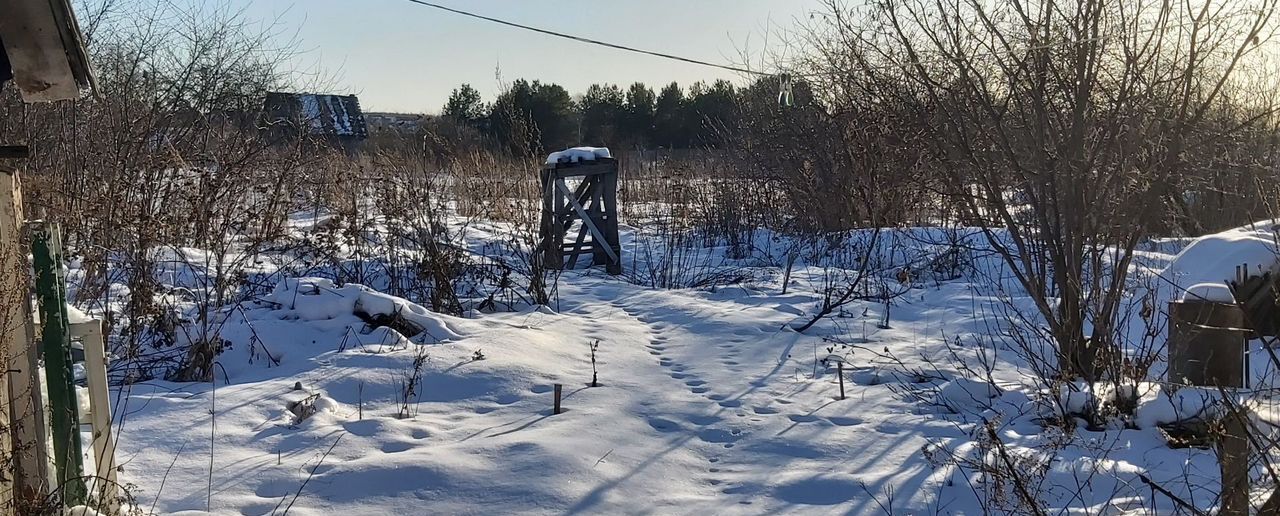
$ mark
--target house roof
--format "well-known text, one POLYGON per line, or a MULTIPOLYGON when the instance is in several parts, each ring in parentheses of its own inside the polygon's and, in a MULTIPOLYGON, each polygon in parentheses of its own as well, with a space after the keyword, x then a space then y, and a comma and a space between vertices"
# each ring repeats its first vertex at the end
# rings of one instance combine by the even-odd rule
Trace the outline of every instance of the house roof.
POLYGON ((0 6, 5 15, 0 17, 0 60, 0 83, 9 78, 14 79, 25 102, 62 100, 77 98, 84 92, 91 92, 96 85, 88 60, 82 37, 69 0, 2 0, 0 6))
POLYGON ((272 92, 267 94, 264 103, 264 115, 268 123, 290 123, 306 134, 319 136, 323 135, 362 138, 368 137, 365 118, 360 108, 358 98, 354 95, 344 95, 301 93, 272 92))

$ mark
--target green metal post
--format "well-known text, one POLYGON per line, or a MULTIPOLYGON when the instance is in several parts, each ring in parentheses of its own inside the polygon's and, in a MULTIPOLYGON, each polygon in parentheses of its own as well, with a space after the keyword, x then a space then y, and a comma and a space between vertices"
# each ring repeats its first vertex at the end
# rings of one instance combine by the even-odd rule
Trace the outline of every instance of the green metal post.
POLYGON ((78 407, 73 380, 71 350, 66 303, 65 280, 62 270, 62 251, 58 228, 55 224, 39 223, 32 232, 33 262, 42 328, 41 341, 46 373, 57 482, 62 489, 64 506, 83 504, 87 490, 83 479, 82 446, 79 432, 78 407))

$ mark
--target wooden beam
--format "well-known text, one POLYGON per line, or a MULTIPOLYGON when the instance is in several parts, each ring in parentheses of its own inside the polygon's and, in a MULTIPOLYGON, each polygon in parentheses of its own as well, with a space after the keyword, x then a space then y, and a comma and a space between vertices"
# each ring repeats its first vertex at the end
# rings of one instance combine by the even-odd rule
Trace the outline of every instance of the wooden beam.
MULTIPOLYGON (((590 176, 584 178, 574 194, 580 204, 584 204, 587 209, 588 213, 591 213, 591 207, 586 205, 582 199, 595 199, 597 195, 597 180, 598 176, 590 176)), ((572 249, 577 250, 582 249, 588 230, 587 226, 584 222, 580 227, 574 243, 572 249)), ((575 252, 571 254, 567 267, 569 269, 575 268, 579 254, 575 252)))
MULTIPOLYGON (((563 179, 556 179, 557 186, 569 201, 573 210, 577 213, 579 217, 595 239, 599 242, 608 242, 589 215, 585 211, 577 199, 570 196, 570 190, 563 179)), ((619 258, 611 246, 606 245, 605 250, 613 264, 619 262, 619 258)))
POLYGON ((101 319, 71 325, 71 331, 73 335, 81 338, 85 355, 85 370, 90 400, 90 417, 92 428, 92 445, 95 461, 93 493, 97 495, 101 506, 107 509, 110 514, 119 510, 118 482, 115 464, 115 440, 112 433, 110 395, 106 364, 106 353, 101 319))
POLYGON ((52 481, 48 448, 48 422, 44 393, 39 379, 40 357, 35 334, 33 309, 28 301, 23 308, 23 328, 10 348, 12 367, 22 369, 10 378, 9 395, 13 403, 11 416, 14 434, 14 444, 16 455, 17 491, 16 496, 20 497, 19 506, 38 507, 47 498, 52 481))
POLYGON ((601 244, 609 248, 614 261, 606 266, 607 272, 612 275, 622 274, 621 249, 619 234, 617 204, 618 174, 603 175, 601 189, 603 195, 601 209, 603 213, 605 227, 604 231, 606 238, 601 244))
POLYGON ((612 174, 616 172, 616 161, 601 159, 591 162, 584 162, 581 164, 559 164, 554 168, 549 169, 555 179, 560 179, 572 177, 576 177, 612 174))
POLYGON ((541 242, 544 266, 550 269, 562 269, 564 264, 561 247, 565 230, 560 214, 560 196, 557 191, 556 180, 550 170, 544 170, 542 175, 543 197, 542 229, 541 242))
POLYGON ((29 266, 22 238, 23 221, 21 181, 18 171, 0 164, 0 283, 5 293, 0 296, 0 321, 14 321, 0 326, 0 349, 7 356, 8 392, 0 392, 7 401, 12 432, 15 473, 15 502, 19 507, 34 508, 43 502, 49 493, 50 484, 46 416, 39 374, 39 357, 35 339, 31 300, 28 292, 29 266))
POLYGON ((29 148, 24 145, 0 145, 0 159, 25 159, 29 157, 29 148))
MULTIPOLYGON (((21 265, 26 254, 22 252, 20 235, 17 229, 21 227, 19 204, 21 200, 16 170, 0 168, 0 247, 0 368, 0 417, 0 443, 0 464, 14 464, 15 447, 11 431, 11 416, 14 403, 10 395, 9 380, 26 370, 26 366, 12 362, 10 348, 26 347, 21 341, 24 330, 22 303, 27 302, 25 275, 21 265)), ((15 475, 0 474, 0 514, 13 514, 16 488, 15 475)))
MULTIPOLYGON (((573 192, 573 197, 578 199, 578 203, 585 205, 595 187, 597 180, 597 176, 589 176, 584 178, 573 192)), ((561 216, 561 222, 564 227, 565 233, 571 228, 572 223, 575 219, 572 210, 567 209, 562 211, 561 216)))

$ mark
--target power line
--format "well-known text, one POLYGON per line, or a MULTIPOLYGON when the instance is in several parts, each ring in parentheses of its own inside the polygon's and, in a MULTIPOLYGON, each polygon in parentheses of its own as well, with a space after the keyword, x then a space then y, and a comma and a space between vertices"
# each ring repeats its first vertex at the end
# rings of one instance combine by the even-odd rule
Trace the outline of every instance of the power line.
MULTIPOLYGON (((486 21, 583 43, 710 67, 757 76, 772 77, 780 74, 764 72, 669 54, 626 46, 521 24, 457 9, 424 0, 406 0, 412 3, 486 21)), ((1195 26, 1197 21, 1172 25, 1160 25, 1147 29, 1141 29, 1130 32, 1042 44, 1029 46, 1020 50, 1026 51, 1045 50, 1091 42, 1115 39, 1150 33, 1150 34, 1195 26)), ((899 70, 911 66, 923 66, 956 64, 957 57, 942 56, 931 60, 914 60, 888 64, 860 63, 859 68, 874 71, 886 71, 899 70)), ((995 51, 988 51, 960 57, 964 58, 989 57, 1000 55, 995 51)), ((817 73, 801 74, 784 74, 792 78, 809 78, 832 74, 817 73)), ((1223 15, 1227 18, 1253 14, 1245 12, 1223 15)))
POLYGON ((769 76, 773 74, 720 64, 653 51, 641 49, 597 40, 530 26, 460 10, 422 0, 406 0, 412 3, 499 24, 531 31, 579 42, 668 59, 699 65, 713 67, 736 72, 761 76, 769 76))

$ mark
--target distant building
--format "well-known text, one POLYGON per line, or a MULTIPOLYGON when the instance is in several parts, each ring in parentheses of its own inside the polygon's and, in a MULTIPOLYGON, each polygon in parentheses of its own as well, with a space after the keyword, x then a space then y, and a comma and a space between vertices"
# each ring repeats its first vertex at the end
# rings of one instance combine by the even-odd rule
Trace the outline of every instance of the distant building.
POLYGON ((271 92, 266 95, 263 110, 264 129, 269 138, 278 141, 284 141, 292 138, 303 137, 342 149, 349 154, 357 153, 361 144, 368 136, 366 119, 360 108, 357 96, 351 95, 271 92))
POLYGON ((429 116, 421 114, 378 112, 371 112, 365 114, 369 134, 374 136, 387 133, 412 135, 418 133, 425 123, 430 120, 429 116))

